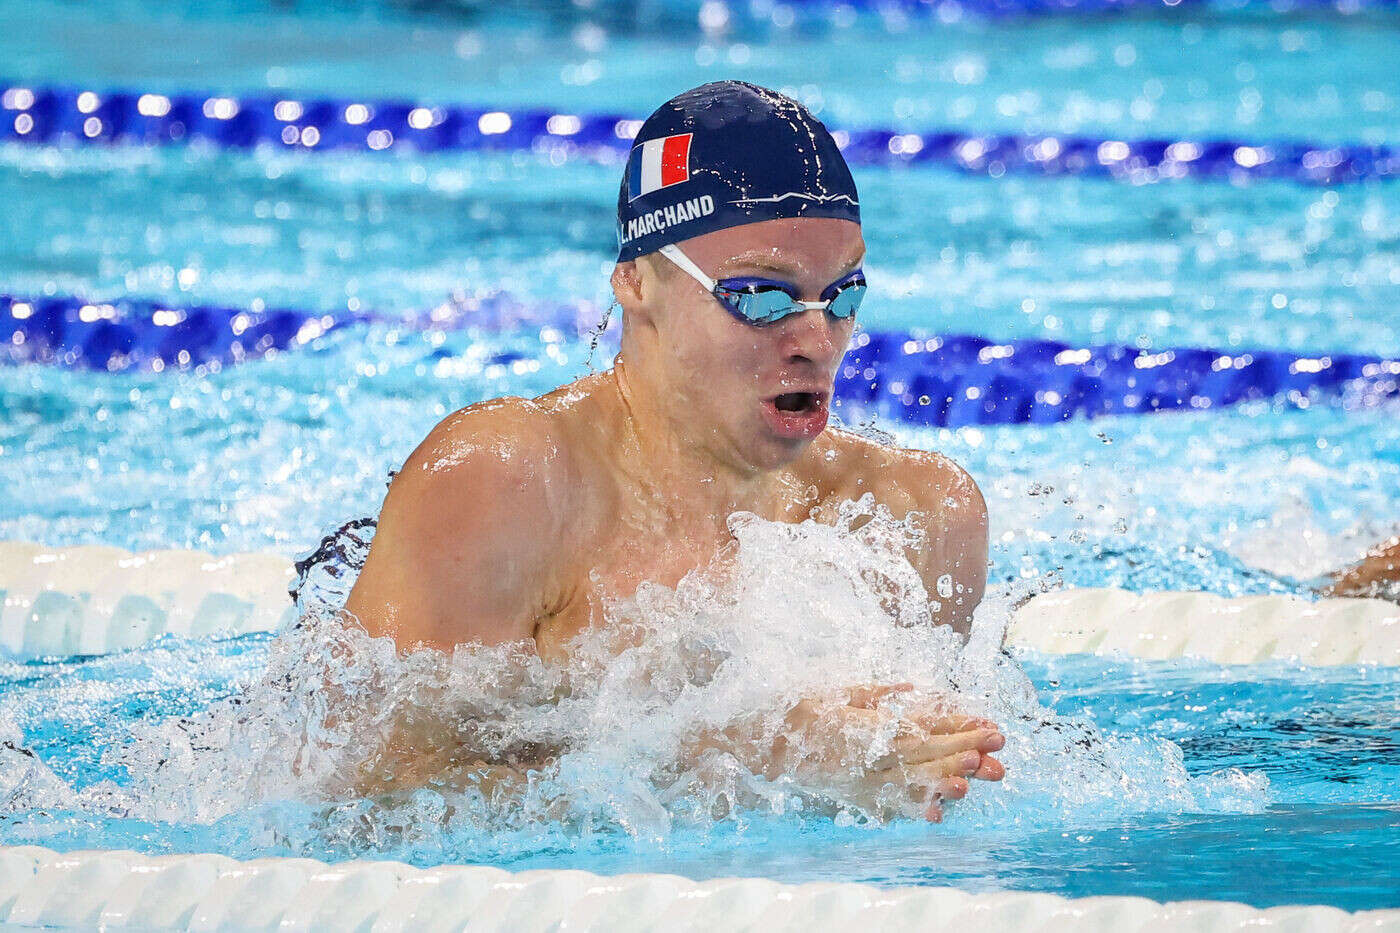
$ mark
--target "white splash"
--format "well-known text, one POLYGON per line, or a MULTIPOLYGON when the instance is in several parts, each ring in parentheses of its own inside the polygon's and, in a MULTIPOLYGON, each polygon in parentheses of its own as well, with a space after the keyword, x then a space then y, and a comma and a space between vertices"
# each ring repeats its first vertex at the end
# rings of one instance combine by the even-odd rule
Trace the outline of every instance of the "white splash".
MULTIPOLYGON (((309 611, 302 626, 272 642, 265 674, 244 692, 194 716, 141 725, 129 741, 105 754, 132 779, 67 793, 79 808, 123 817, 204 824, 233 819, 244 833, 269 833, 285 845, 351 852, 451 849, 458 857, 517 837, 527 848, 601 832, 661 841, 676 829, 751 819, 754 814, 872 824, 919 815, 923 807, 897 784, 868 781, 871 764, 889 753, 901 712, 918 703, 941 702, 997 722, 1007 737, 1004 782, 976 782, 968 798, 949 807, 949 820, 1032 823, 1152 810, 1257 809, 1268 802, 1263 778, 1190 779, 1178 748, 1163 739, 1104 735, 1090 723, 1055 716, 1040 705, 1030 682, 1001 647, 1010 597, 992 598, 978 611, 969 643, 931 622, 929 596, 904 553, 917 531, 867 499, 843 506, 836 524, 768 522, 744 513, 730 518, 735 541, 708 569, 688 575, 674 589, 650 584, 608 608, 609 625, 580 637, 568 666, 550 667, 520 648, 464 646, 450 656, 426 650, 399 654, 387 639, 373 639, 325 605, 309 611), (787 758, 766 763, 743 749, 770 749, 799 700, 840 705, 844 688, 906 682, 917 688, 886 700, 879 714, 822 736, 843 749, 835 767, 818 764, 820 750, 795 741, 787 758), (483 777, 483 761, 512 776, 498 781, 483 777)), ((0 796, 0 809, 21 810, 54 791, 50 775, 26 778, 35 791, 0 796)))
POLYGON ((1277 575, 1302 580, 1317 580, 1359 562, 1376 542, 1385 540, 1400 531, 1393 523, 1367 514, 1359 514, 1345 527, 1330 530, 1324 526, 1324 517, 1301 496, 1291 495, 1280 499, 1273 513, 1263 525, 1249 528, 1232 540, 1227 538, 1225 546, 1243 562, 1277 575))

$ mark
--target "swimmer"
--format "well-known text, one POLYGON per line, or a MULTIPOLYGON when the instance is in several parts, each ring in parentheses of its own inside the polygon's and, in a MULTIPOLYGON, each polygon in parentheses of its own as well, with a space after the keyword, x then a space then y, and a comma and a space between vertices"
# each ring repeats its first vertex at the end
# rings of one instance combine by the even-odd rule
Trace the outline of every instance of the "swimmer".
MULTIPOLYGON (((370 554, 345 607, 372 636, 390 636, 401 649, 422 646, 448 651, 463 643, 525 643, 549 663, 566 660, 576 635, 607 622, 602 608, 610 598, 630 597, 645 580, 673 588, 685 574, 707 566, 732 538, 726 521, 740 510, 774 521, 834 520, 837 505, 870 493, 898 519, 916 511, 926 535, 908 555, 931 595, 934 620, 966 634, 987 582, 988 527, 985 501, 968 473, 935 452, 899 449, 827 425, 834 382, 866 288, 859 202, 850 172, 832 136, 803 106, 773 91, 726 80, 693 89, 662 105, 640 128, 621 184, 617 219, 620 248, 610 281, 622 311, 621 348, 613 367, 534 399, 502 398, 465 407, 437 425, 396 475, 385 500, 370 554)), ((903 780, 937 821, 944 801, 965 796, 971 779, 1000 780, 1005 770, 995 756, 1005 741, 994 725, 943 709, 901 710, 896 755, 870 768, 872 786, 903 780)), ((802 702, 787 714, 789 729, 814 741, 831 734, 832 718, 867 722, 909 685, 832 685, 838 707, 802 702)), ((777 746, 749 759, 755 770, 771 770, 784 751, 777 746)))
POLYGON ((1332 596, 1381 598, 1400 603, 1400 534, 1376 545, 1357 565, 1335 572, 1332 576, 1331 583, 1320 590, 1323 595, 1332 596))

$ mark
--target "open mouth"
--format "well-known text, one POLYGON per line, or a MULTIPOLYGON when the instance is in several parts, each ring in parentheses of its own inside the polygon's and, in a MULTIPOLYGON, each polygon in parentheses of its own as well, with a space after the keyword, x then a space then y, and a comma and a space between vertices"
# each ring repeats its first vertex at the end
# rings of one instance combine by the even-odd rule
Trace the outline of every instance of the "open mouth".
POLYGON ((829 415, 827 393, 799 391, 779 394, 765 401, 763 406, 770 428, 780 437, 797 440, 811 440, 825 429, 829 415))
POLYGON ((795 413, 810 412, 815 412, 821 407, 822 397, 816 393, 808 392, 793 392, 778 395, 774 400, 774 406, 778 411, 795 413))

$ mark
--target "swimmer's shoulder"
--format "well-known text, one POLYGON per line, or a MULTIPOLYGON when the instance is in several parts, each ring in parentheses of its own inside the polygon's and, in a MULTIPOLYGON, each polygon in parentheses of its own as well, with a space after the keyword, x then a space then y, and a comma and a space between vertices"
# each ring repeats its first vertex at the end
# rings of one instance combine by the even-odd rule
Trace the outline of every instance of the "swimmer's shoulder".
POLYGON ((408 483, 430 489, 433 495, 450 501, 465 497, 479 502, 485 494, 537 518, 543 511, 566 511, 575 499, 565 494, 569 485, 578 481, 578 467, 567 427, 550 407, 534 399, 507 397, 480 402, 457 410, 438 423, 406 461, 394 484, 408 483))
POLYGON ((566 432, 552 413, 533 400, 506 397, 469 406, 444 418, 411 454, 391 484, 367 562, 346 605, 372 635, 392 635, 402 647, 421 644, 446 650, 465 641, 492 644, 531 637, 535 623, 568 593, 574 575, 571 560, 581 549, 579 510, 586 507, 566 432))
POLYGON ((606 420, 597 401, 596 377, 587 377, 538 398, 504 397, 469 405, 444 418, 409 457, 395 482, 405 481, 430 491, 431 497, 451 503, 465 498, 484 507, 483 496, 542 529, 549 529, 550 541, 560 549, 584 545, 580 537, 607 508, 609 488, 599 457, 598 424, 606 420))
POLYGON ((846 431, 828 429, 825 449, 819 451, 817 460, 833 471, 843 491, 838 498, 857 499, 867 491, 898 520, 917 512, 925 535, 922 544, 910 558, 930 594, 950 592, 953 598, 940 598, 934 618, 965 634, 970 628, 972 613, 983 597, 987 579, 988 517, 984 497, 971 475, 949 458, 937 452, 902 448, 846 431))
POLYGON ((822 476, 818 486, 841 498, 857 499, 869 491, 879 503, 886 505, 897 518, 916 509, 941 524, 985 523, 986 505, 980 490, 970 474, 950 458, 938 452, 906 448, 838 428, 828 428, 813 445, 811 462, 822 476))

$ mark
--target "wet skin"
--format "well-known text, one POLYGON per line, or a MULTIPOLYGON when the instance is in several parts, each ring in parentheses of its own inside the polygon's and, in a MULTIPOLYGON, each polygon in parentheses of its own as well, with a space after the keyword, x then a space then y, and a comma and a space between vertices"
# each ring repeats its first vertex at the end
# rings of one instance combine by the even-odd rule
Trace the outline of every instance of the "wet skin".
MULTIPOLYGON (((346 605, 372 636, 392 636, 402 648, 420 645, 446 650, 462 643, 526 642, 550 662, 567 659, 570 641, 587 627, 607 624, 602 609, 607 598, 631 596, 643 580, 674 586, 686 573, 707 566, 731 540, 727 517, 742 510, 773 521, 831 520, 837 504, 871 493, 898 518, 917 511, 927 535, 908 555, 930 594, 954 592, 935 601, 934 619, 965 632, 986 584, 987 511, 974 481, 954 463, 932 452, 897 449, 824 425, 834 379, 855 324, 813 308, 760 328, 737 319, 665 258, 655 254, 615 266, 611 283, 624 312, 621 350, 611 370, 583 378, 536 399, 498 399, 463 408, 440 423, 410 457, 391 485, 368 561, 346 605), (797 402, 805 411, 797 428, 778 411, 797 402)), ((843 219, 805 218, 767 221, 706 234, 677 244, 711 278, 758 276, 795 283, 805 300, 818 300, 824 288, 860 266, 865 254, 859 226, 843 219)), ((963 796, 969 777, 998 780, 1004 769, 992 756, 1004 741, 993 725, 934 708, 902 712, 900 753, 869 776, 873 783, 899 778, 928 792, 928 818, 941 818, 939 801, 963 796)), ((815 735, 835 722, 888 714, 885 703, 904 687, 832 685, 838 699, 797 706, 787 716, 793 729, 815 735)), ((783 750, 764 748, 762 758, 777 760, 783 750)))
POLYGON ((1400 536, 1396 536, 1377 545, 1356 565, 1333 574, 1330 584, 1321 589, 1322 594, 1330 596, 1382 598, 1400 602, 1400 536))

